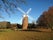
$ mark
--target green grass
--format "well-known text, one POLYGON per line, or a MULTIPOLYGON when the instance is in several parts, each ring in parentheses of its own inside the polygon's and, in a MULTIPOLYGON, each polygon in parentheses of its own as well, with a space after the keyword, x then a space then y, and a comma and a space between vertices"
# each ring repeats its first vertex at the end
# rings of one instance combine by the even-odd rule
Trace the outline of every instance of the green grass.
POLYGON ((7 31, 9 32, 5 31, 7 32, 0 32, 0 40, 53 40, 53 32, 38 32, 26 31, 7 31))

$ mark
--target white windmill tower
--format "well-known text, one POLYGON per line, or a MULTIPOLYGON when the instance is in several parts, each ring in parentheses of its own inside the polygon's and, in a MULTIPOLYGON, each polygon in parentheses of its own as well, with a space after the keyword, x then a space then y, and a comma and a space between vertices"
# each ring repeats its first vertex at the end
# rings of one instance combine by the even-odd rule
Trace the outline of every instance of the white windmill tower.
POLYGON ((22 26, 23 31, 24 30, 28 28, 28 16, 30 19, 34 19, 32 17, 28 15, 31 10, 31 8, 26 12, 25 13, 22 9, 18 7, 17 9, 23 13, 23 17, 22 26))

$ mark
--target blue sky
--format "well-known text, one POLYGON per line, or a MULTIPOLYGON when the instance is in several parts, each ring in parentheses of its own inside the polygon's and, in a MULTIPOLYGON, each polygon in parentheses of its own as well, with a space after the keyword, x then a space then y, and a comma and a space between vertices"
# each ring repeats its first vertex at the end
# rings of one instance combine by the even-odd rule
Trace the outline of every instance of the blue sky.
MULTIPOLYGON (((26 12, 26 10, 27 12, 29 8, 33 8, 32 9, 28 15, 29 15, 35 19, 36 22, 38 18, 44 11, 49 10, 47 9, 51 6, 53 6, 53 0, 26 0, 27 3, 26 4, 22 4, 21 3, 20 8, 26 12)), ((15 11, 13 13, 9 11, 11 15, 11 17, 9 17, 7 13, 4 11, 0 11, 0 13, 3 13, 1 15, 6 18, 4 19, 0 18, 0 21, 8 21, 12 23, 17 23, 21 24, 22 23, 21 20, 23 13, 22 13, 18 10, 12 9, 15 11)), ((32 21, 29 17, 29 22, 32 22, 33 20, 32 21)))

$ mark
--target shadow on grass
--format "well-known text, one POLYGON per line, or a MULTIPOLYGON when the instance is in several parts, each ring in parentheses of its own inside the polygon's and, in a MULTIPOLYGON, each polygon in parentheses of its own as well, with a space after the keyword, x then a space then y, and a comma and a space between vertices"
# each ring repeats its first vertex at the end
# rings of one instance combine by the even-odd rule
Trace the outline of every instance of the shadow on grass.
POLYGON ((19 30, 22 31, 27 31, 38 32, 43 32, 39 30, 32 30, 28 29, 30 30, 19 30))

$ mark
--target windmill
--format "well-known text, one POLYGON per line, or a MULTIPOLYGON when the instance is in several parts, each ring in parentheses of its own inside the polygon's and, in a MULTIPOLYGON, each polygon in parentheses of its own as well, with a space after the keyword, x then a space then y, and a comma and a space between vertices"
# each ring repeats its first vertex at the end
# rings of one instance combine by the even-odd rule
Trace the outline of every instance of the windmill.
POLYGON ((26 12, 25 12, 20 8, 18 7, 17 9, 23 13, 23 18, 22 25, 22 29, 27 29, 28 27, 28 16, 30 19, 34 19, 32 17, 28 15, 31 10, 31 8, 26 12))

